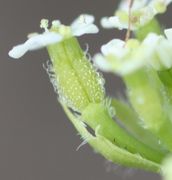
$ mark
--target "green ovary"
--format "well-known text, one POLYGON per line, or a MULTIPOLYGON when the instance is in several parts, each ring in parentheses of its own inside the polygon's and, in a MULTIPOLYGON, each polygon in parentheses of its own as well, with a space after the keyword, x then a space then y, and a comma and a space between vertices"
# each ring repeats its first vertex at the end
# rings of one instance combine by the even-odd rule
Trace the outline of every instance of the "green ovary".
POLYGON ((58 92, 61 100, 67 105, 72 108, 80 112, 87 107, 89 103, 93 102, 98 103, 104 100, 104 95, 103 80, 99 75, 86 57, 79 45, 78 41, 73 37, 68 38, 57 44, 52 45, 48 47, 48 51, 51 58, 56 79, 58 88, 58 92))

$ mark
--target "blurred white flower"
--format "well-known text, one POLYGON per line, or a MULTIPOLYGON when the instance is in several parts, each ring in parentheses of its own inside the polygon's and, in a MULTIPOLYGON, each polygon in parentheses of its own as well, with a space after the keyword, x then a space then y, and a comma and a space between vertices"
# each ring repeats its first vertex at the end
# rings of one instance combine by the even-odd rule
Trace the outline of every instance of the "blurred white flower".
MULTIPOLYGON (((167 7, 172 1, 172 0, 134 0, 131 9, 131 30, 135 30, 143 26, 153 19, 157 14, 165 12, 167 7)), ((122 29, 127 29, 128 27, 129 13, 129 6, 128 1, 124 0, 120 3, 119 7, 114 16, 102 18, 101 23, 104 28, 117 28, 121 30, 122 29)))
POLYGON ((154 33, 150 33, 144 40, 141 44, 137 39, 131 39, 126 42, 118 39, 114 39, 109 42, 101 47, 101 53, 99 53, 94 56, 94 61, 97 66, 102 70, 107 71, 114 72, 120 75, 123 75, 131 73, 136 70, 146 65, 148 65, 152 67, 157 70, 161 70, 168 69, 172 67, 172 40, 171 42, 172 36, 172 29, 166 29, 165 31, 166 37, 161 35, 158 35, 154 33))

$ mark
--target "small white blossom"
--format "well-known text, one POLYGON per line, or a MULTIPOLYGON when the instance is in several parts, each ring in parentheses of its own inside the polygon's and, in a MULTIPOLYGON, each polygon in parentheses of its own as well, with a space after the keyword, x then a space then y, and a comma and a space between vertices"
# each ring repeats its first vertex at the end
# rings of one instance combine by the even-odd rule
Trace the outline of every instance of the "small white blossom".
POLYGON ((101 47, 101 52, 106 56, 110 55, 114 55, 118 57, 119 58, 123 57, 123 56, 127 53, 123 51, 125 51, 124 45, 125 47, 125 42, 119 39, 114 39, 112 40, 106 44, 101 47))
MULTIPOLYGON (((135 30, 143 26, 154 18, 157 14, 162 13, 166 10, 167 6, 172 2, 172 0, 135 0, 133 3, 131 10, 131 30, 135 30)), ((102 18, 101 23, 101 25, 105 28, 117 28, 121 30, 122 29, 127 29, 128 27, 128 22, 129 16, 128 12, 129 10, 129 6, 128 1, 124 0, 123 0, 119 6, 118 10, 116 11, 115 16, 109 17, 110 18, 106 17, 102 18)))
POLYGON ((9 55, 11 57, 17 59, 23 56, 26 52, 43 48, 49 45, 60 42, 61 41, 66 38, 68 38, 74 36, 81 36, 85 34, 93 34, 98 32, 99 31, 96 25, 92 24, 94 23, 94 17, 91 15, 83 14, 85 15, 81 15, 70 25, 72 26, 66 26, 62 24, 61 23, 59 20, 56 20, 52 21, 52 26, 49 31, 48 26, 50 25, 49 24, 47 19, 42 19, 41 22, 40 27, 44 29, 45 31, 44 33, 40 34, 29 35, 28 40, 24 43, 16 46, 11 49, 13 50, 10 50, 9 55), (53 29, 56 29, 56 31, 51 30, 53 29))
POLYGON ((164 36, 155 34, 154 33, 150 33, 143 42, 143 45, 147 47, 147 52, 149 52, 151 60, 149 62, 153 68, 157 69, 155 70, 168 69, 172 67, 172 51, 171 53, 172 46, 172 42, 170 38, 171 37, 170 34, 172 34, 172 29, 167 29, 164 31, 167 37, 166 39, 164 36))
MULTIPOLYGON (((94 16, 86 14, 83 14, 81 15, 72 22, 70 26, 70 33, 74 36, 81 36, 85 34, 93 34, 98 33, 99 29, 98 28, 94 23, 95 19, 94 16)), ((61 23, 59 20, 55 20, 52 22, 52 26, 60 29, 58 30, 61 31, 61 27, 62 28, 66 29, 65 28, 61 23)), ((64 35, 66 34, 64 33, 63 33, 64 35)))
POLYGON ((86 34, 93 34, 98 33, 99 30, 96 25, 93 24, 95 19, 94 18, 92 15, 88 15, 84 14, 86 15, 82 15, 77 18, 71 25, 72 32, 74 36, 80 36, 86 34))
POLYGON ((129 40, 131 41, 127 44, 123 41, 118 39, 114 39, 109 42, 101 47, 101 50, 102 54, 95 55, 94 57, 94 61, 97 66, 101 69, 105 71, 115 72, 116 73, 120 75, 128 74, 137 69, 141 67, 145 64, 145 61, 141 60, 138 59, 138 55, 136 52, 134 55, 135 49, 138 53, 143 54, 143 49, 139 49, 138 46, 139 46, 139 42, 136 40, 129 40))
POLYGON ((102 70, 106 72, 112 71, 112 68, 110 63, 108 63, 104 56, 100 53, 96 54, 94 57, 94 61, 95 65, 101 69, 102 70))
POLYGON ((97 66, 101 69, 105 71, 115 72, 116 73, 120 75, 125 75, 133 72, 146 65, 146 66, 150 66, 156 70, 161 70, 168 69, 172 67, 172 40, 171 42, 172 34, 172 29, 167 29, 169 30, 165 30, 165 35, 166 33, 167 38, 164 36, 151 33, 146 37, 142 43, 135 39, 131 39, 126 42, 123 41, 118 39, 111 40, 111 41, 101 47, 101 53, 98 54, 94 56, 94 61, 97 66))

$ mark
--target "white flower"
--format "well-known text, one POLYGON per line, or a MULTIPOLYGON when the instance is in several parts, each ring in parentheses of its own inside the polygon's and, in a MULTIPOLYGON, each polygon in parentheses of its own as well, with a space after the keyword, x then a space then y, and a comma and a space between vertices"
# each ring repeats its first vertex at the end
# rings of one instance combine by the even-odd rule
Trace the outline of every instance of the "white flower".
POLYGON ((113 71, 110 63, 108 63, 104 56, 100 53, 97 53, 94 57, 94 62, 97 67, 105 72, 110 72, 111 71, 112 72, 113 71))
POLYGON ((109 42, 101 47, 101 50, 102 54, 100 54, 100 53, 94 56, 94 61, 97 66, 102 70, 107 71, 114 72, 120 75, 124 75, 128 74, 137 69, 141 67, 145 64, 145 61, 141 60, 138 59, 138 53, 144 55, 143 54, 143 49, 138 48, 140 45, 138 41, 136 40, 129 40, 127 43, 121 40, 117 39, 114 39, 109 42), (136 51, 137 53, 133 53, 136 51))
POLYGON ((9 56, 13 58, 17 59, 23 56, 27 51, 31 51, 39 49, 47 46, 54 43, 60 42, 62 40, 62 36, 56 33, 52 32, 45 32, 45 33, 33 36, 30 38, 24 43, 16 46, 12 48, 13 49, 9 51, 9 56))
POLYGON ((111 40, 111 41, 101 47, 101 53, 95 55, 94 60, 95 64, 101 69, 105 71, 115 72, 116 73, 120 75, 125 75, 133 72, 146 65, 151 67, 158 71, 171 68, 172 66, 172 50, 171 52, 172 46, 172 29, 166 29, 165 32, 167 38, 164 36, 151 33, 146 37, 142 43, 141 43, 135 39, 131 39, 126 42, 123 41, 118 39, 111 40))
MULTIPOLYGON (((157 14, 165 12, 165 11, 167 7, 172 1, 172 0, 134 0, 131 10, 131 30, 135 30, 143 26, 154 18, 157 14)), ((126 29, 128 28, 128 24, 129 14, 128 16, 129 6, 128 1, 124 0, 123 0, 120 5, 114 16, 107 18, 109 17, 106 17, 102 18, 101 23, 101 25, 105 28, 117 28, 121 30, 122 29, 126 29)))
POLYGON ((84 15, 80 15, 71 25, 71 26, 63 26, 59 20, 52 21, 52 25, 49 31, 48 26, 48 20, 45 19, 41 20, 41 25, 39 26, 45 30, 45 32, 41 34, 37 34, 33 36, 29 37, 29 39, 24 43, 16 46, 12 48, 13 49, 9 51, 9 56, 13 58, 17 59, 23 56, 26 52, 36 50, 42 48, 43 48, 52 44, 57 43, 61 41, 66 38, 68 38, 74 36, 81 36, 85 34, 93 34, 98 32, 99 31, 96 25, 92 24, 94 23, 94 18, 92 15, 82 14, 84 15), (51 30, 53 29, 57 30, 55 31, 51 30))
POLYGON ((172 50, 171 52, 172 46, 172 29, 167 29, 163 32, 165 32, 167 38, 161 35, 157 35, 153 33, 150 33, 143 42, 143 45, 147 47, 147 52, 150 52, 150 56, 151 60, 150 59, 149 63, 154 69, 159 70, 168 69, 172 67, 172 50))
POLYGON ((74 36, 80 36, 86 34, 91 34, 98 33, 99 30, 96 25, 93 24, 95 19, 94 18, 92 15, 88 15, 84 14, 86 15, 80 15, 71 25, 72 32, 74 36))
POLYGON ((114 39, 112 40, 106 44, 101 47, 101 52, 106 56, 110 55, 114 55, 119 58, 123 57, 124 55, 125 57, 126 51, 125 47, 124 49, 125 43, 125 42, 121 40, 117 39, 114 39))

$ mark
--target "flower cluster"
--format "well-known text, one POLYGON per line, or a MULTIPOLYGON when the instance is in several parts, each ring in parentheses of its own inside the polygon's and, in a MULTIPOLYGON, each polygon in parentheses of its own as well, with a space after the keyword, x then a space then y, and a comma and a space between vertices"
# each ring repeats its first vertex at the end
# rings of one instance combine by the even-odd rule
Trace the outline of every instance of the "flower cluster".
MULTIPOLYGON (((131 28, 132 30, 136 30, 148 23, 158 14, 160 13, 164 13, 165 12, 167 7, 172 1, 170 0, 134 0, 131 9, 131 28)), ((115 16, 107 17, 102 18, 101 23, 104 28, 110 28, 127 29, 128 27, 128 18, 129 20, 128 5, 129 1, 123 0, 120 4, 118 9, 115 14, 115 16)))
POLYGON ((114 72, 120 75, 123 75, 131 73, 143 67, 144 66, 148 66, 148 65, 152 67, 156 70, 163 70, 168 69, 172 67, 172 51, 171 53, 172 45, 172 29, 167 29, 164 31, 166 36, 165 38, 163 35, 158 35, 154 33, 149 33, 142 42, 136 39, 131 39, 126 42, 118 39, 114 39, 109 42, 101 47, 101 52, 103 53, 99 53, 95 55, 94 60, 97 66, 101 69, 105 71, 109 71, 114 72))
POLYGON ((52 21, 51 27, 46 19, 41 20, 40 27, 44 29, 44 32, 40 34, 36 33, 29 35, 27 41, 12 48, 8 55, 17 60, 29 51, 46 48, 50 57, 50 61, 46 69, 56 92, 59 96, 59 101, 68 117, 82 137, 84 141, 88 142, 93 148, 107 159, 113 162, 126 166, 133 167, 155 172, 160 173, 164 176, 165 180, 171 180, 171 161, 172 143, 171 139, 172 135, 172 65, 172 29, 167 29, 162 32, 159 24, 155 17, 157 14, 165 12, 168 6, 172 0, 141 0, 129 1, 123 0, 120 4, 115 16, 102 18, 101 23, 104 28, 112 28, 125 29, 129 28, 127 32, 133 31, 133 38, 127 37, 125 41, 118 39, 114 39, 101 47, 101 52, 96 54, 93 59, 94 65, 91 60, 81 48, 76 37, 86 34, 93 34, 98 33, 99 29, 94 23, 94 16, 86 14, 81 15, 69 26, 63 24, 58 20, 52 21), (126 88, 127 103, 119 99, 106 96, 103 77, 97 71, 95 66, 103 71, 115 73, 124 81, 126 88), (92 129, 94 133, 90 133, 88 127, 92 129))

